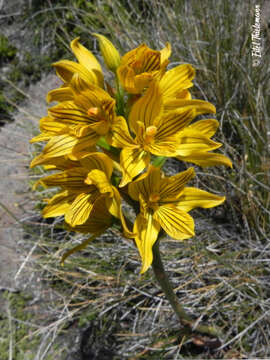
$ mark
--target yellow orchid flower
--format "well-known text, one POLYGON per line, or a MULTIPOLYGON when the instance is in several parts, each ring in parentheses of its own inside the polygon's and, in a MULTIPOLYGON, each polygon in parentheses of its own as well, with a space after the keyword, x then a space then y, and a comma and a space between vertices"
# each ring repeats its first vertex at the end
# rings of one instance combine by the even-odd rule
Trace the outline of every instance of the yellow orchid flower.
POLYGON ((166 70, 168 63, 168 59, 171 53, 171 47, 168 42, 165 47, 160 51, 153 50, 149 48, 146 44, 142 44, 135 49, 127 53, 121 58, 121 62, 119 67, 117 71, 118 77, 122 85, 127 92, 131 94, 138 94, 142 93, 145 88, 148 87, 152 79, 160 79, 166 70))
POLYGON ((51 198, 46 206, 43 210, 43 214, 44 218, 65 215, 65 221, 72 227, 85 224, 88 220, 91 214, 95 204, 101 198, 105 198, 106 207, 112 216, 119 218, 121 220, 125 235, 129 237, 133 235, 129 230, 126 225, 125 219, 121 209, 121 198, 117 189, 109 182, 112 175, 113 167, 113 161, 106 155, 102 153, 93 153, 84 156, 79 159, 80 166, 73 167, 56 174, 50 175, 38 181, 38 183, 46 187, 53 187, 58 186, 62 188, 62 191, 51 198))
POLYGON ((84 82, 88 84, 94 84, 102 88, 104 84, 102 69, 99 63, 94 55, 87 49, 83 45, 79 43, 79 37, 78 37, 72 41, 71 40, 70 46, 72 50, 78 61, 78 63, 73 61, 67 60, 62 60, 57 62, 52 65, 56 68, 56 73, 61 80, 67 85, 69 84, 74 74, 77 73, 84 82))
POLYGON ((195 207, 210 208, 224 203, 225 197, 221 197, 199 189, 191 187, 185 187, 186 183, 195 176, 194 168, 191 168, 174 176, 169 177, 163 176, 162 171, 158 167, 150 166, 147 172, 139 177, 137 180, 129 184, 128 189, 129 194, 133 200, 139 201, 141 210, 137 216, 134 225, 135 239, 142 261, 141 273, 147 271, 151 264, 153 259, 152 248, 158 237, 159 232, 161 228, 171 237, 178 240, 183 240, 194 236, 194 223, 193 218, 187 213, 195 207))
POLYGON ((189 151, 197 149, 204 149, 213 150, 221 145, 205 137, 201 137, 198 139, 190 132, 189 144, 186 144, 187 140, 183 137, 180 143, 181 132, 186 128, 196 115, 196 111, 189 107, 185 107, 169 112, 164 112, 163 100, 158 82, 153 80, 145 94, 132 106, 129 116, 129 126, 136 137, 132 138, 129 132, 128 127, 123 117, 114 128, 112 143, 113 146, 123 148, 120 155, 120 164, 123 170, 123 177, 120 186, 124 186, 147 167, 151 159, 151 155, 170 157, 179 155, 188 147, 189 151))
POLYGON ((115 113, 115 100, 107 93, 102 89, 93 85, 89 85, 85 89, 85 85, 78 76, 75 75, 70 85, 74 95, 74 100, 64 101, 48 109, 48 116, 41 119, 40 124, 41 134, 31 140, 31 142, 42 141, 48 141, 47 145, 44 147, 43 152, 32 161, 31 167, 45 163, 50 158, 57 157, 69 154, 75 154, 95 145, 102 136, 105 136, 107 142, 111 143, 112 131, 113 127, 119 120, 115 113))

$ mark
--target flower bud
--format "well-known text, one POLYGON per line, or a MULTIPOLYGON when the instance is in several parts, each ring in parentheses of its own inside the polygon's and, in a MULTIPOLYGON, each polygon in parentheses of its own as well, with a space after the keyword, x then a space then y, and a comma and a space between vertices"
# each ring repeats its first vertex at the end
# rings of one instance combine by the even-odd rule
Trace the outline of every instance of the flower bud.
POLYGON ((116 48, 114 46, 105 36, 96 33, 92 34, 98 39, 101 52, 105 63, 108 69, 114 72, 116 72, 117 69, 120 64, 120 55, 116 48))

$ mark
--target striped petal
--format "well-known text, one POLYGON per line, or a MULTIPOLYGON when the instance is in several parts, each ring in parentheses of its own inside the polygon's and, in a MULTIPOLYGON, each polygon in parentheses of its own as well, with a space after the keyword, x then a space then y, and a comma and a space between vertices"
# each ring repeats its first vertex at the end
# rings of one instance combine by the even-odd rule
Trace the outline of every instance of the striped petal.
POLYGON ((93 193, 82 193, 77 196, 70 206, 68 210, 65 214, 65 221, 73 227, 77 225, 80 225, 86 222, 90 215, 93 208, 95 202, 99 196, 98 192, 96 191, 93 193))
POLYGON ((196 115, 196 111, 193 109, 188 109, 188 110, 184 108, 179 110, 165 113, 164 116, 163 116, 156 121, 155 124, 157 127, 157 133, 155 137, 155 139, 164 139, 164 138, 176 135, 178 132, 182 130, 189 125, 196 115))
POLYGON ((154 215, 154 219, 159 222, 164 231, 170 236, 175 239, 179 240, 183 240, 194 236, 194 222, 191 216, 185 212, 179 209, 173 204, 168 204, 160 206, 155 212, 154 215))
POLYGON ((208 102, 203 100, 199 100, 193 99, 188 100, 179 98, 180 99, 172 100, 164 100, 164 110, 167 111, 171 111, 180 108, 185 108, 186 110, 191 109, 195 109, 196 111, 196 116, 203 114, 212 113, 216 114, 216 110, 215 106, 208 102))
POLYGON ((138 175, 146 168, 150 161, 150 154, 140 149, 134 148, 136 149, 130 148, 125 148, 121 151, 120 158, 120 164, 123 170, 123 177, 119 186, 122 187, 124 186, 131 181, 134 177, 138 175))
POLYGON ((62 60, 52 64, 55 68, 56 69, 56 73, 61 80, 65 83, 69 83, 72 79, 73 75, 77 72, 82 79, 82 80, 87 83, 98 84, 98 80, 95 72, 94 71, 90 71, 82 65, 78 63, 68 60, 62 60))
POLYGON ((96 143, 99 137, 95 132, 90 131, 83 136, 77 139, 75 136, 65 135, 54 136, 54 137, 50 139, 40 155, 33 159, 30 166, 32 167, 46 163, 46 160, 50 158, 57 157, 73 153, 79 152, 83 150, 96 143))
POLYGON ((90 154, 92 155, 88 155, 84 156, 79 160, 82 166, 89 172, 92 170, 97 169, 101 170, 102 172, 106 174, 107 178, 110 179, 112 174, 113 168, 113 162, 106 154, 96 152, 90 154))
POLYGON ((124 65, 120 65, 118 69, 117 70, 117 74, 121 84, 126 91, 131 94, 136 92, 135 88, 135 84, 134 80, 135 74, 134 70, 128 66, 124 65))
POLYGON ((215 142, 204 135, 201 134, 197 131, 195 131, 191 128, 186 128, 180 133, 178 138, 179 142, 179 146, 178 147, 177 152, 179 156, 188 156, 192 155, 193 152, 204 152, 214 150, 220 147, 223 144, 215 142))
POLYGON ((225 197, 223 197, 192 187, 185 187, 181 195, 178 199, 178 203, 176 205, 177 209, 181 210, 182 211, 188 212, 193 209, 198 207, 203 208, 211 208, 217 206, 221 204, 225 201, 225 197))
POLYGON ((160 230, 160 226, 158 222, 153 217, 149 212, 145 219, 140 213, 137 217, 134 224, 134 231, 137 235, 135 238, 136 245, 139 251, 142 261, 142 265, 140 273, 146 272, 151 265, 153 260, 152 248, 157 239, 160 230))
POLYGON ((126 121, 123 117, 119 116, 116 120, 112 126, 112 132, 113 132, 111 141, 111 145, 115 147, 122 148, 128 147, 132 147, 136 146, 136 144, 134 140, 130 135, 126 121))
POLYGON ((87 171, 84 169, 79 167, 75 167, 75 168, 51 175, 41 179, 39 181, 43 186, 48 187, 60 186, 69 190, 76 191, 88 191, 86 190, 90 187, 84 183, 84 181, 87 175, 87 171))
POLYGON ((79 232, 87 234, 91 233, 104 232, 107 228, 111 226, 112 222, 112 217, 106 206, 106 201, 105 197, 100 197, 95 201, 91 215, 85 223, 81 225, 78 225, 74 227, 72 227, 67 224, 67 228, 70 232, 71 231, 79 232))
POLYGON ((230 159, 226 156, 222 154, 203 151, 199 152, 193 152, 189 154, 191 155, 185 156, 176 156, 179 160, 193 163, 202 167, 206 167, 220 165, 224 165, 229 167, 232 168, 232 163, 230 159))
POLYGON ((141 194, 143 198, 148 200, 150 194, 153 193, 159 193, 162 182, 161 177, 161 171, 159 167, 157 167, 150 165, 149 164, 148 171, 142 175, 136 180, 129 184, 128 190, 129 194, 134 200, 138 201, 140 200, 140 196, 141 194))
POLYGON ((48 103, 55 101, 60 102, 67 101, 71 101, 74 99, 74 95, 70 87, 65 86, 63 87, 49 91, 47 95, 46 99, 48 103))
POLYGON ((94 55, 86 48, 81 44, 79 42, 79 36, 72 41, 70 45, 72 50, 80 64, 84 66, 89 72, 94 72, 96 76, 98 81, 97 83, 99 86, 103 86, 103 77, 102 70, 101 66, 94 55))
POLYGON ((142 93, 144 89, 148 87, 152 80, 154 76, 153 75, 155 74, 151 73, 146 73, 147 72, 137 75, 134 76, 134 85, 136 93, 142 93))
POLYGON ((145 95, 140 98, 132 107, 129 117, 129 123, 132 130, 137 134, 138 128, 137 122, 139 121, 143 123, 146 128, 154 124, 155 119, 161 114, 163 106, 162 99, 158 83, 156 81, 152 81, 150 86, 146 92, 145 95))
POLYGON ((164 156, 169 157, 176 156, 178 153, 177 137, 175 136, 171 136, 171 137, 164 139, 158 139, 153 142, 150 144, 144 146, 145 150, 157 156, 164 156))
POLYGON ((181 172, 176 175, 169 177, 162 178, 160 184, 160 203, 174 202, 181 194, 186 183, 188 183, 195 176, 195 172, 193 168, 190 168, 185 171, 181 172))
POLYGON ((112 187, 105 173, 102 171, 98 169, 94 169, 89 172, 87 178, 85 179, 85 183, 91 185, 95 185, 96 187, 102 195, 103 194, 112 195, 112 187))
POLYGON ((53 118, 62 123, 68 124, 69 125, 73 125, 73 124, 77 125, 81 124, 82 125, 86 125, 91 123, 90 117, 87 113, 87 110, 91 107, 93 107, 92 104, 86 104, 85 107, 86 108, 80 107, 73 101, 65 101, 48 109, 48 112, 49 116, 53 118))
POLYGON ((189 128, 195 130, 199 132, 203 135, 209 138, 211 138, 216 132, 218 128, 219 124, 219 123, 217 120, 213 119, 205 119, 195 122, 195 123, 190 125, 189 128))
POLYGON ((165 100, 170 99, 177 98, 180 93, 184 90, 189 88, 193 86, 193 84, 191 81, 195 76, 195 70, 192 66, 188 64, 183 64, 185 65, 180 65, 166 72, 162 78, 160 82, 160 88, 163 96, 165 100))
POLYGON ((71 204, 74 200, 77 195, 76 193, 69 193, 69 192, 65 190, 57 194, 50 199, 45 207, 42 212, 43 217, 46 218, 60 216, 64 215, 68 210, 71 204))
POLYGON ((49 116, 45 116, 47 117, 43 117, 40 121, 40 128, 42 132, 46 132, 52 135, 56 135, 62 132, 67 132, 67 125, 63 123, 57 121, 53 118, 49 116))

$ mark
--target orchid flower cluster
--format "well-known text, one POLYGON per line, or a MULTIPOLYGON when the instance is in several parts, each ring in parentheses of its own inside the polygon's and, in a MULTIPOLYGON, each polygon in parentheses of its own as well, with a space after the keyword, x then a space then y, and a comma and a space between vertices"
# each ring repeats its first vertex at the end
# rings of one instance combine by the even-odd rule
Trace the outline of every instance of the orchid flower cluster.
POLYGON ((160 51, 150 49, 145 43, 121 56, 114 45, 103 35, 93 34, 98 40, 101 53, 108 70, 114 74, 114 85, 105 81, 101 65, 94 55, 79 42, 79 37, 71 41, 71 48, 78 61, 62 60, 53 64, 58 77, 64 82, 62 86, 49 92, 47 96, 48 102, 57 102, 40 121, 40 134, 33 138, 31 142, 48 142, 40 154, 32 160, 31 167, 39 165, 52 173, 38 181, 36 185, 60 188, 59 192, 48 200, 43 212, 44 218, 63 216, 69 229, 76 232, 91 234, 91 237, 65 254, 62 259, 83 248, 91 241, 115 224, 121 225, 123 236, 135 240, 142 262, 141 273, 146 272, 153 262, 153 246, 163 231, 174 239, 183 240, 194 236, 194 222, 189 213, 194 207, 211 208, 224 202, 225 198, 194 187, 187 187, 186 185, 196 174, 192 167, 173 176, 167 176, 161 169, 167 158, 174 158, 201 166, 225 165, 231 167, 231 162, 226 156, 212 151, 222 146, 211 139, 218 127, 218 121, 214 119, 206 119, 192 122, 198 115, 215 113, 215 107, 209 102, 192 98, 189 89, 195 74, 194 68, 188 64, 179 65, 168 70, 171 47, 169 43, 160 51), (129 203, 137 214, 133 224, 122 208, 123 202, 129 203))

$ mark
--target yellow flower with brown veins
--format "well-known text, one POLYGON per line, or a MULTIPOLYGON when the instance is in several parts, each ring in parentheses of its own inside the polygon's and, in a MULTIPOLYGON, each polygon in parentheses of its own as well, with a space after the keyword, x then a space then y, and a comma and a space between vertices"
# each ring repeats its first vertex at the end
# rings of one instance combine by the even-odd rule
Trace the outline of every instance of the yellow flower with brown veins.
POLYGON ((120 155, 120 164, 123 170, 123 177, 120 186, 124 186, 145 169, 149 165, 151 158, 151 154, 158 156, 173 157, 177 156, 182 150, 189 151, 201 149, 213 150, 221 145, 204 136, 199 137, 190 130, 189 137, 183 137, 180 143, 181 132, 187 127, 196 115, 196 111, 190 107, 184 107, 168 112, 164 112, 163 99, 158 82, 153 80, 145 93, 132 107, 129 116, 128 123, 132 132, 136 135, 134 139, 130 134, 129 129, 123 117, 114 128, 112 142, 112 146, 123 148, 120 155))
POLYGON ((171 53, 171 47, 168 42, 165 47, 160 51, 153 50, 149 48, 146 44, 142 44, 137 48, 132 50, 127 53, 121 58, 121 62, 119 67, 117 70, 118 77, 123 87, 128 93, 133 94, 138 94, 142 93, 145 88, 148 87, 152 79, 160 79, 165 72, 168 64, 168 59, 171 53))
POLYGON ((102 153, 93 153, 83 156, 78 160, 80 165, 46 177, 39 180, 39 183, 46 187, 53 187, 58 186, 62 188, 62 191, 51 198, 43 210, 43 214, 44 218, 65 215, 65 220, 70 226, 74 227, 85 224, 88 221, 96 202, 102 198, 105 198, 106 207, 112 216, 119 218, 121 220, 125 235, 129 237, 133 235, 127 227, 124 216, 121 209, 121 198, 119 192, 110 182, 113 170, 113 161, 106 155, 102 153))
POLYGON ((57 157, 69 154, 74 154, 83 151, 96 144, 103 135, 109 144, 111 142, 112 132, 115 124, 119 120, 115 112, 115 101, 109 94, 99 87, 92 85, 85 86, 78 75, 74 75, 72 82, 71 80, 70 88, 74 94, 73 100, 63 101, 48 109, 48 116, 44 117, 40 122, 41 134, 31 140, 32 143, 38 141, 48 141, 47 145, 44 147, 43 152, 32 161, 31 167, 45 163, 50 158, 57 157))
POLYGON ((158 237, 159 232, 161 228, 171 237, 178 240, 183 240, 194 236, 194 223, 193 218, 187 213, 196 207, 209 208, 217 206, 223 203, 225 198, 210 193, 193 187, 185 187, 186 183, 195 176, 194 168, 191 168, 174 176, 169 177, 163 176, 162 171, 158 167, 150 166, 147 173, 143 174, 135 181, 129 184, 128 191, 132 199, 140 202, 140 212, 137 216, 134 225, 135 241, 141 257, 142 263, 141 273, 144 273, 151 266, 153 258, 152 248, 158 237))

